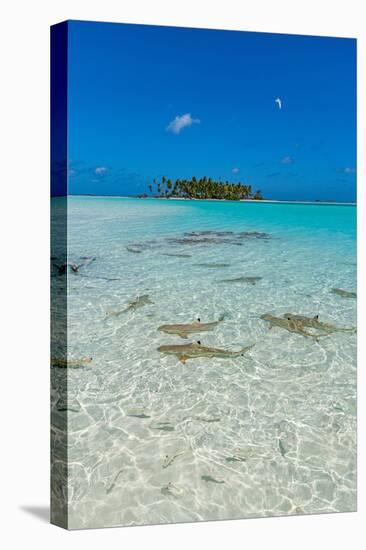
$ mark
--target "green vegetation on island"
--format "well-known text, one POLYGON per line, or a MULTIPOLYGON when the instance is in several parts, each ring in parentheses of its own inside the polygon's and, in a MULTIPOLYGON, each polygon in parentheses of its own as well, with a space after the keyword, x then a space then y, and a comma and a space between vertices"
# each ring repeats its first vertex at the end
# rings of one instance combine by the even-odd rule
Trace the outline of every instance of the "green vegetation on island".
POLYGON ((152 184, 148 186, 151 194, 160 198, 176 198, 199 199, 244 200, 242 199, 262 200, 263 198, 260 190, 254 192, 251 185, 247 185, 240 183, 236 183, 216 181, 211 178, 204 177, 197 179, 194 175, 190 180, 182 179, 178 179, 174 181, 163 176, 160 182, 154 179, 152 184))

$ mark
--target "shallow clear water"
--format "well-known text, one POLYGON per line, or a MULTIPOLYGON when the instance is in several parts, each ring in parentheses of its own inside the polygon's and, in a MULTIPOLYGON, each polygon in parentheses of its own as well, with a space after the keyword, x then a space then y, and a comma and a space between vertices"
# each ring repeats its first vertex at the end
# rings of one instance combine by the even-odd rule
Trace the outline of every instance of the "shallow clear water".
MULTIPOLYGON (((351 511, 356 509, 356 334, 338 332, 316 339, 273 327, 259 317, 267 312, 280 317, 286 312, 315 316, 338 327, 356 326, 356 300, 331 293, 332 287, 356 291, 356 207, 339 206, 148 200, 114 198, 72 197, 68 199, 68 263, 83 263, 82 257, 96 258, 68 275, 68 336, 70 361, 92 356, 92 363, 68 370, 68 410, 56 413, 68 415, 69 503, 69 526, 73 528, 156 523, 310 513, 351 511), (194 358, 182 364, 176 356, 159 353, 156 348, 164 344, 183 344, 199 340, 203 345, 236 350, 251 344, 256 345, 243 356, 228 358, 194 358), (212 332, 195 334, 187 340, 157 330, 161 324, 217 321, 222 314, 224 318, 212 332), (188 233, 204 231, 232 231, 220 236, 205 235, 209 242, 173 242, 188 233), (141 295, 148 295, 152 303, 114 315, 141 295), (262 277, 255 283, 221 281, 243 276, 262 277), (268 239, 238 234, 252 231, 268 233, 268 239), (217 268, 201 264, 226 264, 217 268)), ((62 276, 52 278, 55 285, 62 276)))

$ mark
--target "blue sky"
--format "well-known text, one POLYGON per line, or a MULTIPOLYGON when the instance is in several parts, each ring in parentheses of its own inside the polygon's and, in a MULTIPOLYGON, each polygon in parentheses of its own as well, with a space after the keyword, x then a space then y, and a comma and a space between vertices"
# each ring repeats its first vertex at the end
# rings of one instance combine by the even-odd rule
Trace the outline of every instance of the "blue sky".
POLYGON ((273 34, 70 21, 69 26, 69 172, 68 189, 71 194, 125 195, 146 191, 151 180, 164 175, 172 179, 204 176, 251 184, 268 198, 286 199, 355 200, 356 182, 356 41, 351 39, 311 37, 273 34))

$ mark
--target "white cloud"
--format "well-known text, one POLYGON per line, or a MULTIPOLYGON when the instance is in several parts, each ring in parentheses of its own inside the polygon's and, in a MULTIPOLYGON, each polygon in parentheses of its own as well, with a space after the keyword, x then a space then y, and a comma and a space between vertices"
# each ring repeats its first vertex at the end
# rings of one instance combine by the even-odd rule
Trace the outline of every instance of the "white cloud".
POLYGON ((236 174, 240 172, 240 169, 236 167, 235 166, 232 170, 232 173, 236 174))
POLYGON ((282 164, 292 164, 294 161, 292 157, 290 156, 285 156, 281 161, 282 164))
POLYGON ((274 100, 275 102, 276 103, 277 103, 279 109, 281 110, 282 108, 282 100, 278 97, 274 100))
POLYGON ((96 167, 94 172, 95 172, 96 175, 100 175, 105 173, 107 170, 107 168, 103 166, 99 166, 101 167, 96 167))
POLYGON ((192 118, 190 113, 186 113, 181 116, 176 116, 174 120, 172 120, 166 128, 166 130, 170 132, 175 134, 179 134, 183 128, 188 127, 194 124, 198 124, 200 123, 200 119, 196 119, 192 118))
POLYGON ((356 172, 356 168, 352 168, 351 166, 346 166, 343 168, 338 168, 338 172, 343 172, 343 174, 355 174, 356 172))

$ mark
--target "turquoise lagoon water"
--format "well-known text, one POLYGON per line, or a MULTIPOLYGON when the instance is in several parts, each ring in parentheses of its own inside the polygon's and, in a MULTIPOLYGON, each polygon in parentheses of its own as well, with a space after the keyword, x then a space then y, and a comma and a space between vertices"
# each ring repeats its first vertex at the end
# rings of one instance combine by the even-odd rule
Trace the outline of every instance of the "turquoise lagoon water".
POLYGON ((356 325, 356 300, 331 293, 332 287, 356 291, 356 208, 352 206, 147 200, 116 198, 72 197, 68 199, 68 262, 83 263, 82 256, 96 259, 68 276, 68 337, 70 361, 91 355, 92 362, 82 368, 68 369, 68 396, 69 524, 70 528, 144 524, 266 516, 351 511, 356 509, 356 334, 338 332, 317 340, 270 326, 259 317, 267 312, 280 317, 286 312, 309 315, 342 328, 356 325), (198 358, 182 363, 175 356, 158 353, 159 345, 190 343, 199 339, 203 345, 236 350, 243 346, 256 344, 246 355, 234 358, 198 358), (225 319, 212 331, 185 340, 156 330, 162 324, 215 321, 223 314, 225 319), (152 303, 113 316, 141 295, 148 295, 152 303), (254 285, 243 282, 221 282, 245 276, 262 278, 254 285), (208 231, 233 232, 216 236, 208 233, 197 238, 185 234, 208 231), (265 232, 267 238, 238 235, 243 232, 265 232), (201 264, 226 264, 218 268, 201 264))

